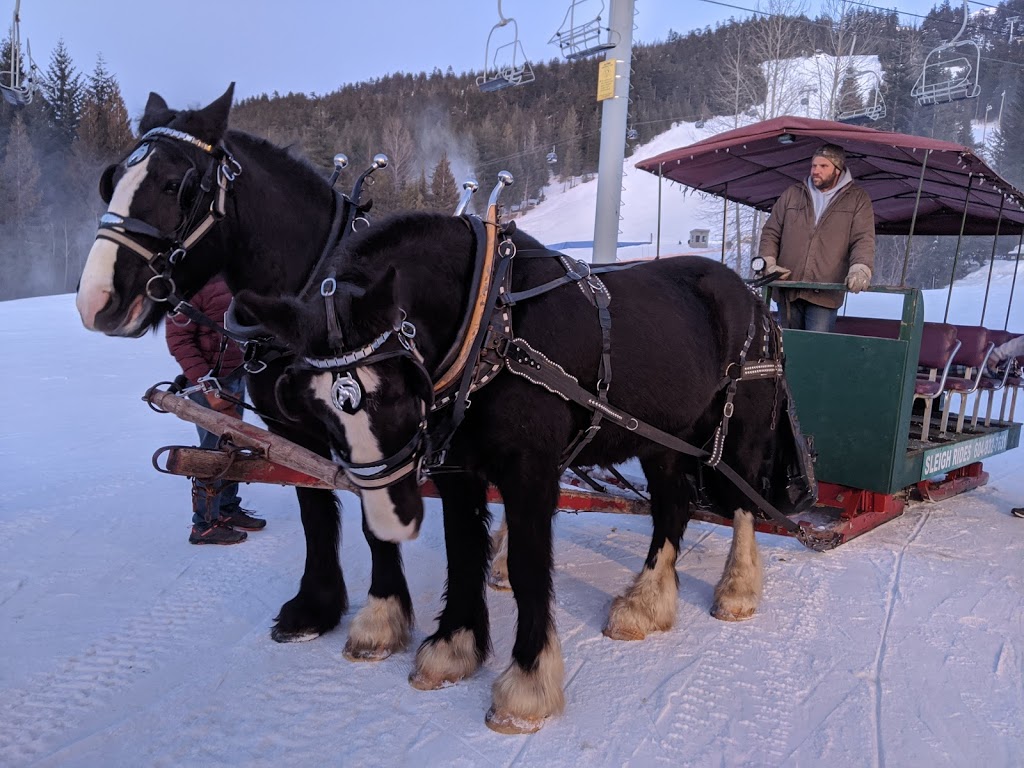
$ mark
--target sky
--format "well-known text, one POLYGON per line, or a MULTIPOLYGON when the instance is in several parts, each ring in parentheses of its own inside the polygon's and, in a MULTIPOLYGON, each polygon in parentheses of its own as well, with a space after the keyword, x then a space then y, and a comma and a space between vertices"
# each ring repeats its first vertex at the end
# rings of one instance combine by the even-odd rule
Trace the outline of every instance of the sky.
MULTIPOLYGON (((377 663, 350 663, 341 656, 353 614, 366 604, 370 562, 354 496, 344 493, 342 558, 352 608, 337 630, 310 642, 279 646, 268 637, 273 615, 297 588, 303 565, 303 539, 293 491, 273 485, 242 486, 242 501, 268 519, 268 526, 234 547, 191 547, 189 483, 154 471, 149 458, 160 445, 196 443, 193 426, 149 409, 139 398, 149 386, 178 372, 160 334, 118 340, 83 330, 70 295, 0 302, 0 348, 16 363, 0 379, 0 402, 6 403, 0 439, 0 760, 4 768, 117 768, 121 766, 504 766, 557 768, 630 766, 959 767, 1019 765, 1024 749, 1024 524, 1007 511, 1024 503, 1021 449, 984 460, 989 484, 941 503, 911 505, 903 516, 828 553, 813 553, 792 539, 758 533, 766 590, 757 617, 735 625, 710 618, 711 593, 728 557, 729 529, 700 522, 689 524, 678 566, 680 583, 676 626, 639 642, 615 642, 600 634, 611 601, 643 566, 650 538, 649 518, 593 513, 555 516, 555 616, 565 660, 566 711, 531 736, 501 736, 483 725, 492 683, 509 661, 516 615, 510 595, 488 591, 494 653, 473 678, 440 691, 418 692, 407 683, 415 646, 433 629, 445 580, 443 532, 438 502, 429 501, 421 536, 402 548, 416 616, 412 648, 377 663)), ((595 183, 564 191, 552 186, 546 203, 521 220, 520 227, 548 243, 571 237, 555 223, 576 218, 592 233, 595 183)), ((977 325, 987 269, 956 284, 950 314, 953 322, 977 325)), ((989 305, 1005 313, 1014 264, 998 260, 989 305)), ((896 317, 884 294, 859 294, 850 313, 896 317)), ((656 210, 657 186, 627 183, 627 207, 656 210)), ((674 195, 672 220, 700 218, 700 199, 674 195)), ((947 291, 925 291, 926 318, 942 317, 947 291)), ((682 143, 690 125, 641 148, 640 157, 660 150, 659 140, 682 143)), ((1020 286, 1010 327, 1024 329, 1020 286)))
MULTIPOLYGON (((292 0, 278 3, 265 0, 184 0, 145 4, 132 0, 21 0, 21 37, 30 41, 35 61, 44 71, 56 42, 62 37, 80 71, 91 72, 100 53, 118 79, 131 116, 138 117, 151 90, 160 93, 172 107, 195 106, 210 102, 235 80, 237 98, 272 92, 327 93, 345 85, 398 71, 416 72, 451 66, 457 72, 483 69, 488 32, 499 21, 497 0, 382 0, 378 2, 343 3, 336 0, 292 0)), ((724 5, 694 0, 636 0, 634 39, 647 42, 665 39, 670 29, 683 33, 730 19, 748 17, 757 0, 727 0, 724 5)), ((558 47, 547 42, 562 23, 570 0, 502 0, 504 17, 516 19, 526 57, 533 62, 557 57, 558 47)), ((901 0, 901 11, 924 14, 935 4, 930 0, 901 0)), ((602 0, 589 0, 577 12, 600 11, 602 0)), ((807 0, 805 7, 812 16, 820 6, 820 0, 807 0)), ((874 5, 890 8, 897 4, 888 0, 875 0, 874 5)), ((907 25, 921 21, 906 15, 907 25)))

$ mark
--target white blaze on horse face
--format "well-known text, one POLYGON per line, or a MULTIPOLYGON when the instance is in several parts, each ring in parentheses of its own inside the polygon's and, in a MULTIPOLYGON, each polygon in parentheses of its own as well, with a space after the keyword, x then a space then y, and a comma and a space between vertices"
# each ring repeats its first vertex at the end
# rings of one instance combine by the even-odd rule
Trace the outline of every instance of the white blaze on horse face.
MULTIPOLYGON (((90 251, 82 275, 76 300, 76 304, 85 328, 95 330, 95 317, 107 304, 114 293, 113 279, 117 253, 119 246, 110 240, 97 238, 90 251)), ((128 217, 133 200, 148 172, 151 155, 142 162, 128 168, 125 174, 114 189, 107 211, 123 217, 128 217)))
MULTIPOLYGON (((331 394, 333 378, 329 373, 313 376, 311 385, 314 396, 328 406, 340 422, 351 451, 351 462, 365 464, 382 461, 386 458, 370 428, 370 419, 365 408, 361 408, 354 415, 337 410, 333 404, 331 394)), ((362 505, 368 526, 375 536, 383 541, 398 542, 415 539, 419 530, 419 520, 415 519, 406 524, 401 521, 388 488, 378 490, 361 490, 362 505)), ((364 389, 364 401, 380 388, 380 379, 369 366, 359 369, 359 377, 364 389)))

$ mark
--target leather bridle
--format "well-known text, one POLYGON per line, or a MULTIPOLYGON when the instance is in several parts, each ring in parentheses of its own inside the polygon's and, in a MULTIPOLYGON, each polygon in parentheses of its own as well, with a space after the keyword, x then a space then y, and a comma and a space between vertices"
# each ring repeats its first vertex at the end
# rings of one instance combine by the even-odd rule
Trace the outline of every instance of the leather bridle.
POLYGON ((101 216, 96 238, 110 241, 139 255, 154 274, 147 282, 145 291, 148 298, 159 303, 167 302, 175 306, 181 302, 172 274, 175 267, 202 238, 225 216, 227 198, 233 183, 242 171, 242 167, 222 144, 212 145, 186 132, 159 126, 143 135, 128 159, 128 163, 141 152, 136 163, 148 153, 150 145, 157 143, 167 144, 180 151, 180 143, 200 149, 209 159, 201 173, 199 166, 184 154, 191 166, 179 182, 179 224, 173 233, 166 233, 142 220, 108 212, 101 216), (196 198, 187 209, 183 206, 185 186, 194 175, 199 175, 196 198), (204 201, 212 195, 205 217, 199 219, 204 201), (160 243, 157 247, 149 247, 140 237, 160 243))
POLYGON ((381 490, 396 484, 413 473, 420 484, 426 479, 423 470, 423 460, 430 452, 430 438, 428 432, 427 417, 433 405, 433 388, 432 377, 423 364, 415 345, 416 328, 401 312, 401 321, 393 328, 385 331, 364 346, 332 357, 303 357, 300 365, 307 370, 320 373, 331 373, 334 378, 332 396, 336 409, 345 410, 344 405, 349 404, 353 412, 362 406, 361 386, 351 375, 360 368, 371 366, 393 358, 407 358, 422 379, 421 416, 413 435, 398 451, 378 461, 360 463, 336 454, 334 460, 345 469, 351 483, 363 491, 381 490))

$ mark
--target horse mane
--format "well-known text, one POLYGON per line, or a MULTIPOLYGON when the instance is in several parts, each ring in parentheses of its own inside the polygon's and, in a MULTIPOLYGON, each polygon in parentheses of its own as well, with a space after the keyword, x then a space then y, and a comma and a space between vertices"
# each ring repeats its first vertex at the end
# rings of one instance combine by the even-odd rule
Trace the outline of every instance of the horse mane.
POLYGON ((279 172, 294 176, 299 172, 307 177, 310 183, 321 183, 325 181, 324 173, 306 159, 291 152, 290 147, 277 145, 268 139, 231 128, 225 136, 225 143, 239 147, 245 154, 259 154, 268 171, 275 174, 279 172))

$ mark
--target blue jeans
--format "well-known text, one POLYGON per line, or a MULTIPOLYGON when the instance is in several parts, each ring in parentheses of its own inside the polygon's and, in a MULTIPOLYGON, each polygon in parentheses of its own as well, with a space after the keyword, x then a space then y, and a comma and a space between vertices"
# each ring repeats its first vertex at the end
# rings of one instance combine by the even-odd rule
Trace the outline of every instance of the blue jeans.
MULTIPOLYGON (((221 510, 240 504, 239 487, 237 482, 217 481, 211 484, 216 494, 207 502, 206 494, 202 485, 197 483, 193 483, 193 524, 212 523, 221 517, 221 510)), ((220 436, 197 425, 201 449, 215 449, 218 445, 220 436)), ((245 392, 245 382, 243 377, 224 386, 222 391, 239 400, 244 400, 245 392)), ((200 392, 189 394, 190 399, 205 407, 209 407, 205 395, 200 392)), ((242 407, 235 407, 240 418, 243 413, 242 407)))
POLYGON ((810 303, 803 299, 799 299, 789 302, 782 298, 779 309, 779 325, 783 328, 829 333, 834 332, 838 309, 831 309, 810 303))

